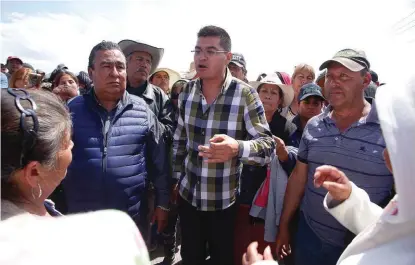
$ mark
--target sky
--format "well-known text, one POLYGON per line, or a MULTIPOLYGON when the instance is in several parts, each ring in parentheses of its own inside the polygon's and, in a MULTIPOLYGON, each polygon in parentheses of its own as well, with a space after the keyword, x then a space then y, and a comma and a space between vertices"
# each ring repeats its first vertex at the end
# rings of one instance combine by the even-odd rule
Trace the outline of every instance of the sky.
POLYGON ((7 57, 11 55, 20 56, 23 60, 49 73, 60 63, 64 63, 74 72, 87 70, 88 56, 93 46, 104 39, 117 42, 123 39, 139 40, 155 46, 164 48, 165 52, 160 67, 168 67, 178 71, 187 71, 193 58, 191 52, 196 43, 198 30, 205 25, 215 25, 224 28, 232 38, 232 51, 242 53, 247 61, 248 79, 253 81, 261 72, 284 71, 291 74, 295 66, 301 63, 308 63, 317 69, 322 62, 330 58, 339 50, 346 48, 357 48, 365 51, 373 69, 378 73, 381 82, 386 82, 399 75, 413 72, 413 62, 415 58, 415 0, 405 0, 382 1, 376 0, 283 0, 257 0, 253 1, 231 0, 190 1, 186 0, 108 1, 5 1, 1 0, 1 61, 5 62, 7 57))

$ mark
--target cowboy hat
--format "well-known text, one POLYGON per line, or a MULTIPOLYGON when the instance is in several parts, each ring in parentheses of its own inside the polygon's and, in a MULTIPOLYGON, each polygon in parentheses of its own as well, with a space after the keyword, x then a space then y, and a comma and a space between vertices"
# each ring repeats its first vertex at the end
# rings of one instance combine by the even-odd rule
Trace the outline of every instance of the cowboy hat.
POLYGON ((190 69, 181 76, 183 77, 181 78, 190 80, 194 79, 197 74, 197 71, 196 71, 194 62, 191 62, 189 68, 190 69))
POLYGON ((284 101, 282 102, 282 106, 283 108, 288 106, 292 103, 294 96, 294 91, 292 85, 284 85, 276 73, 271 73, 262 78, 260 81, 251 81, 249 84, 258 91, 259 86, 263 84, 270 84, 275 85, 279 87, 283 93, 284 97, 284 101))
POLYGON ((118 44, 126 57, 127 57, 134 52, 139 51, 145 52, 151 55, 152 59, 152 66, 149 74, 152 75, 157 68, 162 58, 164 53, 164 49, 155 47, 138 41, 136 41, 125 39, 126 40, 121 40, 118 44))
POLYGON ((157 68, 151 76, 150 78, 156 74, 158 72, 166 72, 169 76, 169 89, 171 89, 174 83, 180 79, 180 74, 177 72, 169 68, 157 68))

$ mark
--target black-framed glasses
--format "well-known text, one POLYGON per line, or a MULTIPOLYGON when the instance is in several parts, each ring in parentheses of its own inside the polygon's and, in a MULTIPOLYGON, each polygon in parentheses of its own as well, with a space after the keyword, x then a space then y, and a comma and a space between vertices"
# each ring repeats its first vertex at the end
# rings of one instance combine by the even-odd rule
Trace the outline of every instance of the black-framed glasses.
POLYGON ((26 90, 22 89, 14 88, 8 88, 8 93, 15 97, 15 104, 17 108, 21 114, 20 121, 20 128, 22 132, 23 136, 22 146, 22 150, 20 158, 20 166, 23 167, 29 162, 28 158, 34 147, 36 143, 37 139, 37 135, 39 127, 38 119, 36 113, 37 105, 26 90), (21 100, 28 100, 33 109, 24 109, 21 103, 21 100), (33 123, 32 128, 28 128, 26 121, 26 118, 31 118, 33 123))
POLYGON ((219 50, 212 50, 214 49, 206 50, 197 49, 190 51, 196 56, 201 56, 202 54, 206 56, 207 57, 212 57, 221 53, 226 53, 229 51, 219 50))

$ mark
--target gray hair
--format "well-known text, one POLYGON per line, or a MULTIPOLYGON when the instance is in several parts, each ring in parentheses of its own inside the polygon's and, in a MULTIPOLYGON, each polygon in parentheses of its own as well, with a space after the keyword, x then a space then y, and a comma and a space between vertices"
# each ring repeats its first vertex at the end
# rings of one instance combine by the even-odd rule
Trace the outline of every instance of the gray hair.
MULTIPOLYGON (((68 133, 71 133, 72 124, 69 112, 63 103, 53 94, 49 92, 40 90, 27 90, 37 106, 36 113, 39 125, 35 144, 31 150, 25 154, 26 161, 37 161, 47 168, 52 170, 56 168, 58 155, 62 148, 68 133)), ((15 105, 15 97, 9 94, 7 89, 2 89, 1 94, 1 147, 3 155, 1 157, 1 180, 2 184, 6 183, 9 179, 13 172, 22 168, 27 165, 22 165, 21 159, 23 150, 22 144, 23 140, 23 132, 20 123, 21 114, 15 105)), ((32 109, 30 103, 25 100, 20 100, 21 104, 24 109, 32 109)), ((33 121, 30 119, 26 119, 25 124, 27 128, 33 128, 33 121)))

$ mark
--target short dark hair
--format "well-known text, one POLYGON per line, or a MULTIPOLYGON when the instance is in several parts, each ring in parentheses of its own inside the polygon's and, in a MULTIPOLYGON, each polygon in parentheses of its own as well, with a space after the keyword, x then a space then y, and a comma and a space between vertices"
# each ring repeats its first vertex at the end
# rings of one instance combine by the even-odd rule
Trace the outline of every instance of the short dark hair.
POLYGON ((119 50, 123 55, 123 53, 119 45, 116 43, 109 41, 107 41, 103 40, 103 41, 94 46, 91 51, 89 56, 88 67, 93 69, 94 62, 96 54, 98 51, 107 50, 119 50))
POLYGON ((198 38, 203 37, 219 37, 220 39, 220 44, 224 50, 230 52, 231 50, 231 39, 228 33, 222 28, 216 26, 210 25, 204 27, 200 29, 197 35, 198 38))
POLYGON ((79 83, 84 85, 86 90, 89 90, 92 86, 92 81, 88 74, 84 71, 80 71, 77 76, 79 83))

